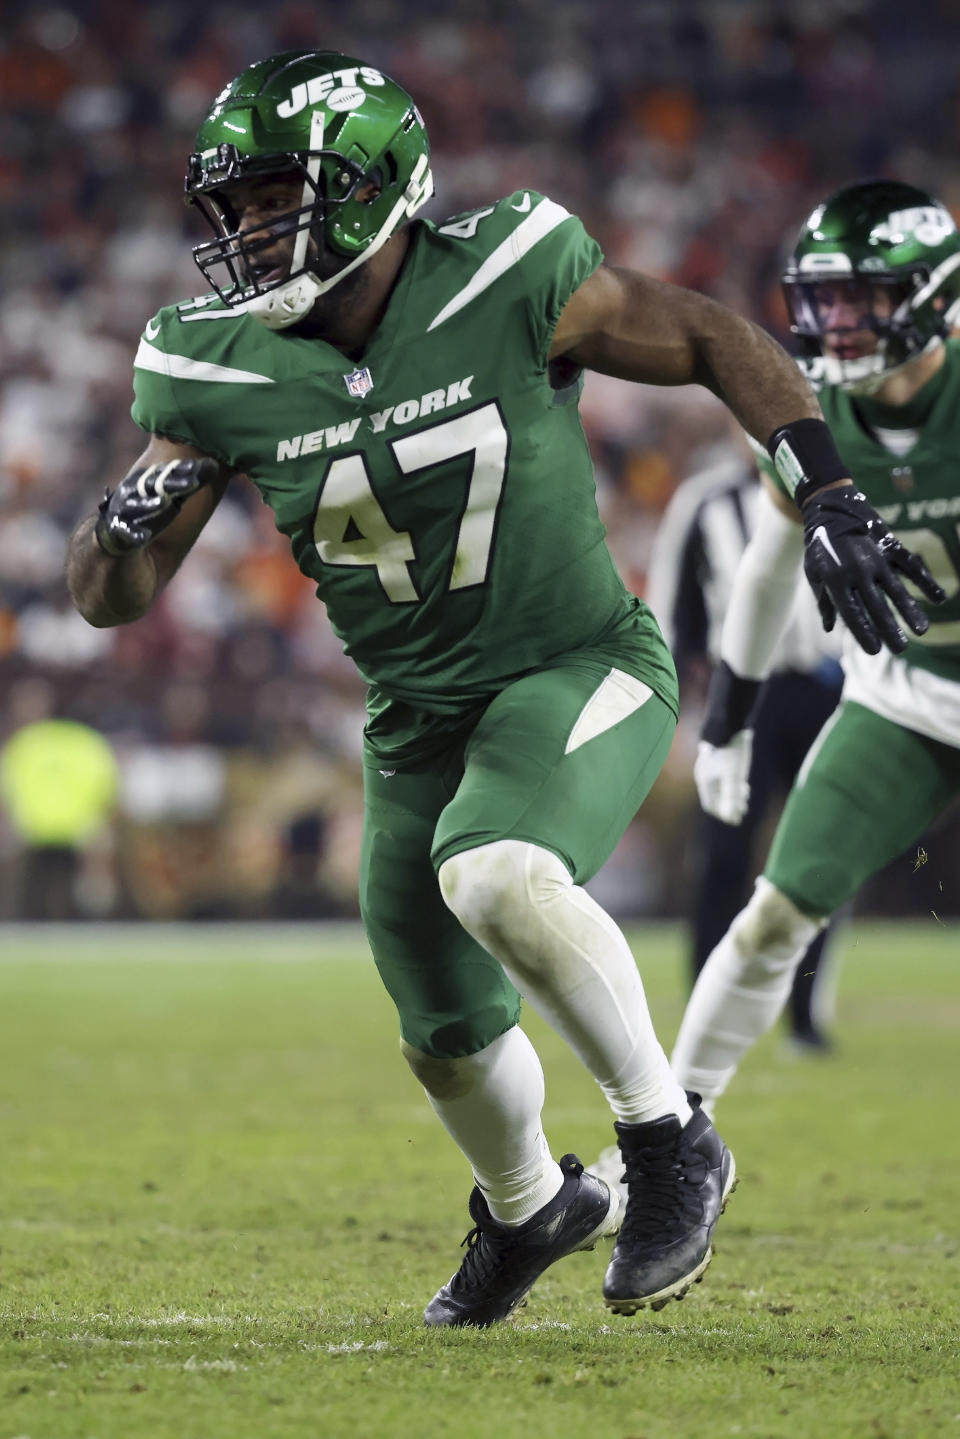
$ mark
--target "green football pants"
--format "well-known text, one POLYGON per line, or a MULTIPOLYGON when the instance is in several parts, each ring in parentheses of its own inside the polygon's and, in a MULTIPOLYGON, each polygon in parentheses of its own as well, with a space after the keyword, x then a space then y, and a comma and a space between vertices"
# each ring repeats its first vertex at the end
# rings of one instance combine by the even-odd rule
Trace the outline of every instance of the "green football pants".
POLYGON ((853 897, 867 879, 911 846, 960 792, 960 749, 899 726, 855 702, 847 702, 830 718, 807 756, 778 825, 764 875, 804 913, 815 918, 829 916, 853 897))
POLYGON ((384 774, 372 760, 365 763, 365 822, 360 879, 360 905, 375 961, 400 1014, 403 1039, 435 1057, 461 1057, 481 1050, 518 1021, 520 998, 498 962, 469 936, 443 902, 435 871, 452 854, 503 839, 523 840, 556 853, 580 884, 604 864, 650 789, 666 757, 677 721, 668 705, 631 676, 579 655, 569 663, 519 679, 494 699, 471 730, 461 734, 430 761, 384 774))

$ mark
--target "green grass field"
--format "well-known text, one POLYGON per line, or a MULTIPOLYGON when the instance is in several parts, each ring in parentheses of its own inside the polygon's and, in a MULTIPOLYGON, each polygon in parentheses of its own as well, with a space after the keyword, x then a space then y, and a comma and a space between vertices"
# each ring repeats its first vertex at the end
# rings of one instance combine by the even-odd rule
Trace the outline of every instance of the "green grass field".
MULTIPOLYGON (((705 1282, 682 1303, 628 1320, 607 1314, 598 1292, 609 1249, 571 1257, 546 1274, 513 1323, 485 1332, 426 1332, 420 1310, 458 1263, 470 1178, 398 1055, 393 1014, 356 934, 297 930, 0 931, 0 1439, 528 1439, 530 1433, 596 1439, 911 1439, 960 1434, 959 1127, 956 1115, 960 932, 930 921, 919 928, 849 926, 842 948, 835 1057, 795 1060, 773 1035, 749 1057, 718 1116, 742 1179, 718 1232, 718 1253, 705 1282)), ((587 1162, 613 1135, 593 1082, 536 1019, 529 1020, 548 1077, 547 1129, 556 1154, 574 1148, 587 1162)), ((679 934, 668 928, 632 934, 662 1037, 670 1043, 679 1020, 684 980, 679 934)))

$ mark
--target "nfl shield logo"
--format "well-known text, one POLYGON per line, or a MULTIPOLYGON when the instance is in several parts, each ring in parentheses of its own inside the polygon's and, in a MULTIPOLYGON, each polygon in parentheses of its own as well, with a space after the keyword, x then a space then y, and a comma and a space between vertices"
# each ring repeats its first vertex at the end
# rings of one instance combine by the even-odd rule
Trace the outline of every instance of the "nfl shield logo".
POLYGON ((343 377, 345 384, 350 395, 357 398, 363 398, 373 387, 373 381, 369 368, 359 368, 343 377))

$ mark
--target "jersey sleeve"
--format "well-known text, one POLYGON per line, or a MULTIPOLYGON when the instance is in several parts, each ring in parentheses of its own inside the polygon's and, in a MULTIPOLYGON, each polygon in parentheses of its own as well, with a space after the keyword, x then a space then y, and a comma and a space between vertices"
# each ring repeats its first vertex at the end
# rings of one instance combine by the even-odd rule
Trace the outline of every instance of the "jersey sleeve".
POLYGON ((778 646, 786 630, 794 603, 802 567, 803 535, 801 528, 779 510, 770 495, 761 490, 757 502, 752 536, 737 567, 723 622, 719 655, 737 675, 752 679, 764 679, 774 665, 778 646))
POLYGON ((173 374, 164 342, 167 326, 166 313, 162 311, 148 322, 135 355, 133 380, 134 398, 130 413, 135 423, 147 433, 156 434, 203 449, 180 403, 177 382, 173 374))
POLYGON ((580 220, 555 202, 535 192, 523 191, 502 202, 516 209, 528 198, 531 208, 525 222, 529 229, 527 233, 537 237, 523 256, 526 302, 536 350, 545 366, 556 325, 563 308, 576 290, 602 263, 604 255, 599 243, 588 233, 580 220))

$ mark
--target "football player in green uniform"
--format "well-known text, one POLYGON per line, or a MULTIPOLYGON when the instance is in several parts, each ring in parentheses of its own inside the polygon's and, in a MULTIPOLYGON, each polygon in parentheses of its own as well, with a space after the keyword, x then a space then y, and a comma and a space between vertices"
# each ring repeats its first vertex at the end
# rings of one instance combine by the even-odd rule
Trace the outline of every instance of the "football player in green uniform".
POLYGON ((899 576, 926 574, 850 486, 809 385, 783 351, 759 329, 702 297, 603 265, 599 247, 560 205, 528 189, 439 224, 412 218, 432 193, 427 136, 414 101, 378 69, 337 53, 293 51, 250 66, 215 99, 188 164, 187 195, 209 216, 215 237, 194 252, 214 291, 149 319, 135 361, 134 418, 151 436, 137 464, 72 537, 67 573, 77 607, 96 626, 140 617, 174 573, 236 472, 247 474, 270 506, 369 687, 360 902, 375 961, 400 1014, 403 1054, 473 1171, 472 1229, 462 1266, 425 1309, 429 1325, 486 1325, 508 1316, 549 1263, 620 1228, 603 1289, 608 1306, 625 1314, 681 1296, 708 1265, 712 1232, 735 1177, 732 1157, 698 1104, 675 1080, 651 1024, 641 980, 623 935, 581 886, 604 862, 650 788, 669 748, 678 706, 674 669, 652 614, 622 584, 606 547, 577 403, 585 366, 640 382, 710 385, 746 427, 802 470, 800 500, 822 529, 810 547, 841 610, 862 615, 862 640, 874 648, 907 643, 884 592, 913 629, 928 623, 899 576), (595 1077, 613 1112, 632 1196, 621 1225, 619 1197, 570 1155, 555 1161, 540 1126, 545 1084, 538 1058, 517 1024, 521 995, 555 1027, 595 1077))
MULTIPOLYGON (((795 333, 804 344, 826 418, 850 473, 902 541, 924 556, 947 596, 931 613, 928 631, 911 639, 902 653, 865 653, 847 633, 843 637, 844 689, 840 708, 823 727, 798 776, 752 898, 710 955, 689 1002, 671 1061, 681 1082, 697 1088, 711 1112, 746 1050, 772 1025, 788 996, 795 967, 825 919, 854 896, 865 880, 910 846, 960 792, 960 485, 956 458, 960 442, 960 342, 948 335, 960 303, 960 236, 949 213, 930 195, 904 184, 881 181, 851 185, 833 195, 807 219, 783 279, 795 333)), ((711 693, 696 769, 702 806, 722 821, 739 824, 745 806, 752 710, 800 561, 802 542, 776 471, 765 465, 769 496, 756 538, 742 560, 723 627, 723 677, 711 693)), ((828 630, 835 616, 825 597, 820 608, 828 630)))

